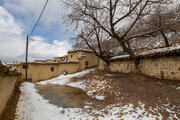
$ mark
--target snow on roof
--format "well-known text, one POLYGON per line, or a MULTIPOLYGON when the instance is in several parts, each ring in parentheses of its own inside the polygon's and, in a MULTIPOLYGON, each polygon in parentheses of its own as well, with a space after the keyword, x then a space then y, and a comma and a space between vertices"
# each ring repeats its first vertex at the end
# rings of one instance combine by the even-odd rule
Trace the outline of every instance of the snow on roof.
POLYGON ((123 55, 119 56, 116 56, 111 58, 111 60, 116 59, 118 59, 130 57, 129 55, 123 55))
POLYGON ((172 51, 180 49, 180 45, 173 47, 168 47, 156 49, 153 49, 146 52, 139 53, 138 55, 145 55, 153 53, 157 53, 164 52, 172 51))
MULTIPOLYGON (((167 56, 180 55, 180 45, 174 47, 172 46, 173 47, 168 47, 156 49, 153 49, 146 52, 142 52, 137 54, 135 54, 135 57, 143 59, 141 58, 149 58, 156 57, 167 56)), ((110 60, 114 61, 112 60, 118 60, 116 59, 120 60, 124 59, 128 59, 131 57, 128 55, 122 55, 120 56, 116 56, 110 59, 110 60)))

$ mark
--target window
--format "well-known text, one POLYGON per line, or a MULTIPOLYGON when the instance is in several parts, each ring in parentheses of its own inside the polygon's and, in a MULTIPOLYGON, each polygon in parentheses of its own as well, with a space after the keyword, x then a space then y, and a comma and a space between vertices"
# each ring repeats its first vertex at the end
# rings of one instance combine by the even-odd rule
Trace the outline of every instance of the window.
POLYGON ((27 68, 28 70, 28 64, 26 68, 26 65, 21 66, 24 68, 22 69, 26 69, 27 68))
POLYGON ((71 55, 71 59, 73 56, 74 55, 71 55))
POLYGON ((88 67, 88 61, 86 61, 85 64, 86 67, 88 67))
POLYGON ((51 67, 51 71, 53 72, 54 71, 54 67, 51 67))

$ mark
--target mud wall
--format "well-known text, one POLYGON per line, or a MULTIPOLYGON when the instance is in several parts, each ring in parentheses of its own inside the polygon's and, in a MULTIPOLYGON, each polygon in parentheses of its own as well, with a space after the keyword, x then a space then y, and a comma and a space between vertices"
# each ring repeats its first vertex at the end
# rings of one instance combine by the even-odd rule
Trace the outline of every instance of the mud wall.
MULTIPOLYGON (((33 64, 34 63, 29 63, 28 66, 28 80, 32 82, 36 82, 50 79, 58 76, 64 72, 67 72, 69 74, 75 73, 75 72, 79 71, 80 68, 79 63, 68 63, 52 64, 37 64, 39 63, 33 64)), ((18 70, 18 71, 22 73, 22 79, 25 79, 25 69, 23 69, 23 65, 22 64, 18 64, 20 65, 16 65, 12 67, 18 70)))
POLYGON ((64 72, 68 72, 66 73, 71 74, 79 71, 79 63, 63 63, 65 64, 60 64, 58 68, 58 76, 64 72))
POLYGON ((98 69, 101 70, 105 70, 109 67, 108 66, 103 60, 99 58, 98 61, 98 69))
MULTIPOLYGON (((96 67, 98 63, 98 61, 96 60, 91 60, 88 56, 86 60, 86 58, 82 58, 79 62, 70 62, 54 63, 28 63, 28 81, 35 82, 51 79, 51 78, 56 77, 63 73, 64 72, 68 72, 66 73, 71 74, 85 69, 88 68, 96 67), (88 66, 85 65, 86 62, 88 62, 88 66)), ((25 79, 25 69, 23 68, 23 64, 16 64, 11 66, 17 70, 22 73, 22 79, 25 79)), ((92 57, 95 58, 95 56, 92 57)))
MULTIPOLYGON (((59 76, 58 75, 58 65, 44 64, 28 64, 28 75, 29 81, 35 82, 49 79, 55 77, 59 76)), ((22 72, 23 74, 23 78, 25 78, 25 74, 25 69, 23 69, 24 72, 22 72)))
MULTIPOLYGON (((85 56, 84 60, 85 59, 84 63, 83 61, 84 65, 84 66, 80 68, 83 69, 88 68, 97 67, 98 63, 98 57, 93 53, 84 52, 83 55, 85 56), (87 64, 88 62, 87 67, 85 63, 87 62, 87 64)), ((81 63, 81 64, 82 64, 83 63, 81 63)))
POLYGON ((7 102, 8 102, 8 100, 13 92, 15 84, 17 83, 15 82, 20 82, 21 80, 21 76, 0 76, 0 115, 1 113, 5 107, 7 102))
MULTIPOLYGON (((138 67, 139 72, 143 73, 143 74, 157 78, 163 79, 180 80, 180 56, 171 56, 167 57, 160 57, 156 58, 142 59, 140 60, 139 69, 138 67)), ((127 73, 134 72, 136 70, 134 65, 133 61, 129 60, 123 60, 119 61, 111 61, 110 64, 110 70, 113 72, 118 72, 127 73)))

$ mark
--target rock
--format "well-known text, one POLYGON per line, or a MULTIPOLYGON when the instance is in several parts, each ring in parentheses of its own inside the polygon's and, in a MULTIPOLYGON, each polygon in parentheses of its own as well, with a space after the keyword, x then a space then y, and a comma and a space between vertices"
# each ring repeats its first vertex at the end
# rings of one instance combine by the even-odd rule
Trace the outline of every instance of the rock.
POLYGON ((106 114, 108 114, 108 110, 106 110, 102 111, 106 114))
POLYGON ((93 116, 97 119, 95 120, 100 120, 97 118, 101 115, 100 114, 96 114, 93 116))
POLYGON ((62 109, 61 114, 64 114, 66 112, 63 110, 62 109))

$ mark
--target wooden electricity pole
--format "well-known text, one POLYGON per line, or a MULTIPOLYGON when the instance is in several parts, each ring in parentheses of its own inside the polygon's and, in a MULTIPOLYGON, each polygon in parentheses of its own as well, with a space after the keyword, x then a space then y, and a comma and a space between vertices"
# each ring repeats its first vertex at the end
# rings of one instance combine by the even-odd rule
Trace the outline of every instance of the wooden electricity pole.
POLYGON ((27 34, 27 36, 26 40, 27 38, 26 43, 26 56, 25 63, 26 61, 25 66, 25 81, 29 80, 27 78, 27 76, 28 72, 27 74, 28 64, 28 39, 29 39, 27 34))

